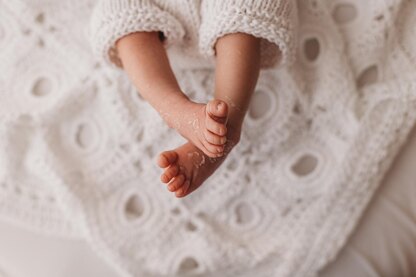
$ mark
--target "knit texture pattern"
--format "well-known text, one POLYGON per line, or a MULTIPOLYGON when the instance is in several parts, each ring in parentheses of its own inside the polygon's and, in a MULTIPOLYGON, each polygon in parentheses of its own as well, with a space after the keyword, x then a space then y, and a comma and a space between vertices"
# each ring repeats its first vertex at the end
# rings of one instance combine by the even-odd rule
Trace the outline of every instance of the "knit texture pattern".
POLYGON ((293 277, 316 276, 321 268, 334 258, 345 243, 415 122, 416 94, 416 1, 400 0, 379 1, 335 0, 273 1, 208 0, 204 1, 64 0, 0 0, 0 218, 54 236, 82 238, 123 276, 236 276, 293 277), (165 44, 182 89, 196 102, 206 102, 213 97, 213 60, 215 40, 230 32, 245 32, 262 38, 262 70, 245 123, 241 141, 224 163, 197 191, 182 199, 175 198, 159 180, 160 171, 154 162, 158 152, 183 144, 183 139, 165 125, 156 112, 140 97, 120 66, 114 43, 129 32, 150 30, 162 31, 166 37, 165 44))

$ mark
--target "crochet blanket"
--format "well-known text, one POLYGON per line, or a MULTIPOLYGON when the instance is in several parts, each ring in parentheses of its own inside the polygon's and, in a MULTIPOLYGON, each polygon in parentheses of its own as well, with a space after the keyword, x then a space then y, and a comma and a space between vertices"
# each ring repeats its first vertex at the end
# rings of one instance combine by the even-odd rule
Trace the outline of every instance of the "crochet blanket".
MULTIPOLYGON (((155 157, 159 152, 179 145, 183 140, 165 125, 148 103, 141 99, 123 72, 111 69, 95 59, 91 52, 86 31, 94 0, 0 0, 0 218, 50 235, 86 239, 94 250, 120 272, 120 276, 178 276, 189 274, 199 276, 313 276, 336 255, 344 244, 414 123, 416 115, 416 1, 389 0, 385 1, 298 1, 300 23, 297 62, 291 67, 263 70, 244 127, 241 141, 217 172, 199 189, 183 199, 174 198, 160 182, 155 157)), ((205 102, 212 97, 213 73, 211 69, 182 69, 175 71, 183 89, 196 101, 205 102)))

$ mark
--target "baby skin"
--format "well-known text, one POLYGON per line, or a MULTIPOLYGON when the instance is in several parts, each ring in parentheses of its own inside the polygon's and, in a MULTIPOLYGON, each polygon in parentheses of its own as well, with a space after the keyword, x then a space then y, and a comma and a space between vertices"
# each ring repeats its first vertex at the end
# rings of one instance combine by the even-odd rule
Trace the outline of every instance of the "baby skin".
POLYGON ((215 46, 216 56, 215 84, 214 99, 205 104, 197 103, 190 100, 181 90, 170 66, 166 52, 157 32, 137 32, 124 37, 118 41, 116 45, 123 67, 143 98, 149 102, 151 106, 157 110, 169 127, 173 128, 189 142, 175 149, 163 152, 159 155, 157 163, 164 171, 161 176, 161 181, 167 185, 167 189, 174 193, 176 197, 183 197, 190 194, 203 184, 206 179, 211 176, 222 163, 233 148, 239 142, 242 124, 250 102, 251 97, 256 85, 260 69, 260 39, 250 35, 242 33, 229 34, 218 39, 215 46))
POLYGON ((220 157, 223 155, 226 138, 227 129, 226 124, 228 113, 228 107, 226 103, 220 100, 213 99, 205 105, 193 102, 189 100, 181 101, 177 103, 175 109, 161 114, 168 126, 177 130, 182 136, 188 140, 206 155, 211 158, 220 157))

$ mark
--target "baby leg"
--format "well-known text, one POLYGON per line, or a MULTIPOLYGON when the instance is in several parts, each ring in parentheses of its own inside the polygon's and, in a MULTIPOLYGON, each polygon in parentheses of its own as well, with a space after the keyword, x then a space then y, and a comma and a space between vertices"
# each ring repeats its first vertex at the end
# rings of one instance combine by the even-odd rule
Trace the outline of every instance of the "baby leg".
POLYGON ((216 100, 210 101, 207 105, 192 102, 188 98, 181 90, 170 66, 168 58, 164 47, 159 38, 157 32, 137 32, 124 37, 118 41, 116 45, 122 64, 122 65, 137 88, 142 97, 147 101, 155 108, 170 127, 174 128, 183 136, 191 142, 208 156, 213 157, 222 156, 225 142, 226 128, 225 124, 227 119, 228 109, 227 104, 220 100, 216 100))

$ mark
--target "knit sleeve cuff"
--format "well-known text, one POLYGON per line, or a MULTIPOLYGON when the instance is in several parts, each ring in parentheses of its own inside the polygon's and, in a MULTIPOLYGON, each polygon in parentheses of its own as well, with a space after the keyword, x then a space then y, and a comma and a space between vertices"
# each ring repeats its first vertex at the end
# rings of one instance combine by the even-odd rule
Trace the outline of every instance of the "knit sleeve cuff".
POLYGON ((261 67, 266 68, 271 67, 277 64, 290 64, 294 61, 296 40, 295 33, 295 29, 297 25, 297 13, 295 0, 260 0, 254 1, 232 0, 209 0, 203 2, 201 13, 202 15, 202 21, 200 29, 200 35, 199 48, 203 55, 208 56, 215 56, 215 46, 217 39, 227 34, 240 32, 249 34, 262 39, 261 42, 261 67))
POLYGON ((129 34, 136 32, 146 32, 157 31, 163 33, 163 44, 167 47, 180 41, 183 37, 185 33, 183 27, 175 17, 168 12, 161 9, 149 0, 101 0, 95 7, 90 20, 89 32, 90 40, 94 54, 102 59, 112 67, 123 68, 115 46, 117 40, 129 34))

